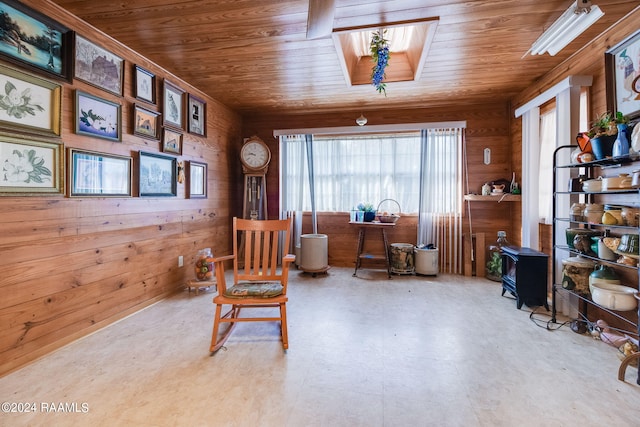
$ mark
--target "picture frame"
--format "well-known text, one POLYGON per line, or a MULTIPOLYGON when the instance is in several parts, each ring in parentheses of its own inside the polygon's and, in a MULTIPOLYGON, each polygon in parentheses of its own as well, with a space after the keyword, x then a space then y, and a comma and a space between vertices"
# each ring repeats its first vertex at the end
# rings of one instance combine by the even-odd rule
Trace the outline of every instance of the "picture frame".
POLYGON ((632 120, 640 118, 640 29, 621 42, 610 49, 605 54, 605 67, 606 87, 607 109, 615 115, 618 111, 632 120))
POLYGON ((54 136, 59 137, 61 133, 61 117, 62 85, 45 80, 33 75, 26 74, 15 69, 0 65, 0 127, 11 131, 26 132, 46 136, 54 136), (7 100, 15 98, 13 103, 7 100))
POLYGON ((120 57, 103 48, 76 33, 75 38, 74 77, 78 79, 101 89, 119 96, 123 96, 124 66, 124 60, 120 57))
POLYGON ((134 104, 133 113, 133 134, 145 138, 157 140, 159 139, 160 113, 143 107, 137 104, 134 104))
POLYGON ((68 148, 69 179, 69 197, 132 197, 132 157, 68 148))
POLYGON ((64 148, 62 143, 31 138, 17 138, 9 136, 0 135, 0 195, 8 196, 23 195, 63 194, 64 190, 64 148))
POLYGON ((174 153, 180 155, 182 154, 183 134, 167 127, 163 128, 162 149, 163 152, 174 153))
POLYGON ((184 105, 184 97, 185 91, 176 86, 165 79, 163 86, 163 125, 176 128, 182 130, 184 129, 184 111, 183 113, 184 105))
POLYGON ((139 195, 142 197, 169 197, 177 195, 177 161, 176 157, 141 151, 139 153, 139 172, 138 176, 139 180, 139 195))
POLYGON ((119 142, 122 140, 121 126, 122 120, 121 105, 117 103, 109 101, 79 90, 75 90, 75 130, 76 134, 84 135, 119 142))
POLYGON ((154 74, 138 65, 134 65, 134 83, 133 87, 134 91, 134 97, 139 100, 155 105, 156 103, 156 77, 154 74))
POLYGON ((188 98, 187 114, 188 128, 189 133, 201 136, 206 136, 206 102, 203 100, 189 93, 188 98))
POLYGON ((0 39, 0 57, 21 67, 42 75, 71 82, 72 78, 73 31, 53 19, 14 0, 0 0, 0 7, 5 17, 0 23, 0 33, 8 35, 0 39), (31 36, 27 41, 27 35, 31 36))
POLYGON ((207 163, 192 161, 187 162, 187 178, 188 182, 187 189, 187 198, 207 198, 207 179, 208 167, 207 163))

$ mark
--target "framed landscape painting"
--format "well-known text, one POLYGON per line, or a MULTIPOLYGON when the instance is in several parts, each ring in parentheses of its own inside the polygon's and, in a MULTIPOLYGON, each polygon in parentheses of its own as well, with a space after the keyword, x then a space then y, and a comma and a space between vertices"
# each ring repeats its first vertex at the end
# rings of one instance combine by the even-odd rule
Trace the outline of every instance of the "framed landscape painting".
POLYGON ((76 34, 75 41, 75 78, 86 82, 99 88, 117 95, 122 96, 123 92, 124 60, 103 48, 76 34))
POLYGON ((14 69, 0 65, 0 127, 13 131, 35 133, 47 136, 60 136, 61 120, 61 99, 62 89, 60 85, 14 69))
POLYGON ((139 151, 139 194, 141 197, 148 196, 154 197, 177 196, 177 161, 175 157, 139 151))
POLYGON ((24 194, 28 195, 48 193, 62 193, 64 189, 64 160, 63 145, 58 143, 48 141, 31 139, 22 139, 5 136, 0 136, 0 167, 1 171, 0 178, 0 195, 9 195, 24 194))
POLYGON ((166 127, 163 130, 162 151, 181 155, 182 153, 183 134, 166 127))
POLYGON ((135 104, 133 113, 133 131, 134 135, 157 140, 159 137, 159 125, 160 127, 159 118, 160 114, 159 113, 145 108, 135 104))
POLYGON ((132 170, 132 157, 73 149, 69 149, 69 181, 70 185, 69 196, 74 197, 80 196, 119 197, 131 197, 132 170))
POLYGON ((71 80, 71 74, 73 43, 73 32, 59 23, 17 1, 11 0, 0 1, 0 8, 2 15, 0 22, 0 56, 8 61, 44 75, 69 81, 71 80))
POLYGON ((75 111, 76 111, 75 124, 75 132, 79 134, 101 138, 113 141, 121 141, 121 108, 120 104, 109 101, 78 90, 76 90, 75 111))

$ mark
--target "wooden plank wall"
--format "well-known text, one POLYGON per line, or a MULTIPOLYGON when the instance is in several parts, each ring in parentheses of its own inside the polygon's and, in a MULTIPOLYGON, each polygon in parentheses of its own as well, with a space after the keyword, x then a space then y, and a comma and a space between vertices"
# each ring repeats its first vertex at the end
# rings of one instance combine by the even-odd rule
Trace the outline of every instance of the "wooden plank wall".
MULTIPOLYGON (((207 246, 220 253, 230 253, 230 218, 239 206, 234 190, 239 179, 232 159, 241 143, 241 118, 230 110, 139 55, 47 2, 29 2, 34 7, 103 47, 124 58, 126 62, 124 96, 119 97, 78 81, 63 84, 62 135, 58 141, 66 146, 134 157, 134 177, 137 169, 137 151, 160 152, 160 142, 133 136, 131 130, 132 104, 137 101, 132 96, 132 66, 138 64, 156 74, 158 99, 165 76, 185 90, 207 100, 207 138, 185 134, 181 161, 195 160, 208 163, 208 199, 186 199, 184 184, 178 184, 177 198, 138 198, 135 178, 133 198, 70 198, 62 195, 46 196, 0 196, 0 376, 70 341, 91 332, 182 288, 184 281, 194 276, 192 268, 197 250, 207 246), (74 134, 74 92, 76 88, 122 105, 123 142, 119 143, 74 134), (178 269, 178 258, 184 256, 184 267, 178 269)), ((152 110, 161 110, 161 106, 149 106, 152 110)))
MULTIPOLYGON (((482 104, 469 104, 452 100, 452 104, 445 108, 426 108, 412 110, 384 109, 384 97, 381 97, 381 110, 364 112, 369 125, 453 121, 468 121, 465 137, 468 169, 469 192, 480 194, 483 182, 499 179, 511 179, 511 160, 509 105, 507 101, 494 101, 482 104), (483 151, 486 147, 492 150, 492 164, 483 164, 483 151)), ((283 116, 276 114, 269 114, 247 117, 243 123, 243 136, 259 135, 269 146, 274 157, 278 157, 278 141, 273 136, 274 129, 293 129, 322 127, 355 126, 355 119, 360 116, 361 111, 340 111, 333 113, 325 113, 309 115, 283 116)), ((488 243, 495 241, 498 230, 506 230, 508 237, 520 232, 518 227, 514 229, 511 218, 520 208, 520 202, 499 203, 493 202, 473 202, 470 208, 472 223, 468 224, 469 212, 465 201, 464 220, 464 233, 486 233, 488 243)), ((351 248, 357 238, 357 230, 347 225, 348 217, 344 214, 345 221, 331 221, 319 225, 319 232, 329 235, 329 260, 335 265, 353 265, 353 254, 351 249, 344 251, 339 248, 351 248)), ((277 164, 272 164, 267 175, 269 217, 277 218, 279 174, 277 164)), ((402 217, 394 231, 404 238, 403 242, 415 243, 417 232, 417 221, 402 217)), ((371 96, 380 96, 372 89, 371 96)))

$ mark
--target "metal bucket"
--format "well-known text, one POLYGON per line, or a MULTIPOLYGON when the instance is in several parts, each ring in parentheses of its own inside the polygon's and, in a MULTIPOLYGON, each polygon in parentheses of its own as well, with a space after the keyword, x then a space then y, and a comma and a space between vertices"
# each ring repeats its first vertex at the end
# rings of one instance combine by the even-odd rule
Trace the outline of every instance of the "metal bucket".
POLYGON ((389 246, 391 246, 390 250, 391 272, 395 274, 413 274, 414 270, 414 245, 405 243, 394 243, 389 246))

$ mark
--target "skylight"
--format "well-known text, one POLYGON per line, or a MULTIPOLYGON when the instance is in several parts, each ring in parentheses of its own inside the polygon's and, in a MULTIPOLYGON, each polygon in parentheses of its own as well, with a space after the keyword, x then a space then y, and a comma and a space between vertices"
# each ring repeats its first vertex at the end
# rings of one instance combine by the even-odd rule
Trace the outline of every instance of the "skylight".
POLYGON ((427 53, 438 23, 438 18, 432 18, 415 21, 371 26, 366 28, 336 29, 333 33, 334 44, 338 52, 346 82, 349 86, 371 84, 371 71, 373 64, 370 54, 370 43, 373 32, 381 28, 386 30, 385 38, 390 42, 391 57, 386 72, 385 82, 411 81, 419 79, 426 60, 427 53))

